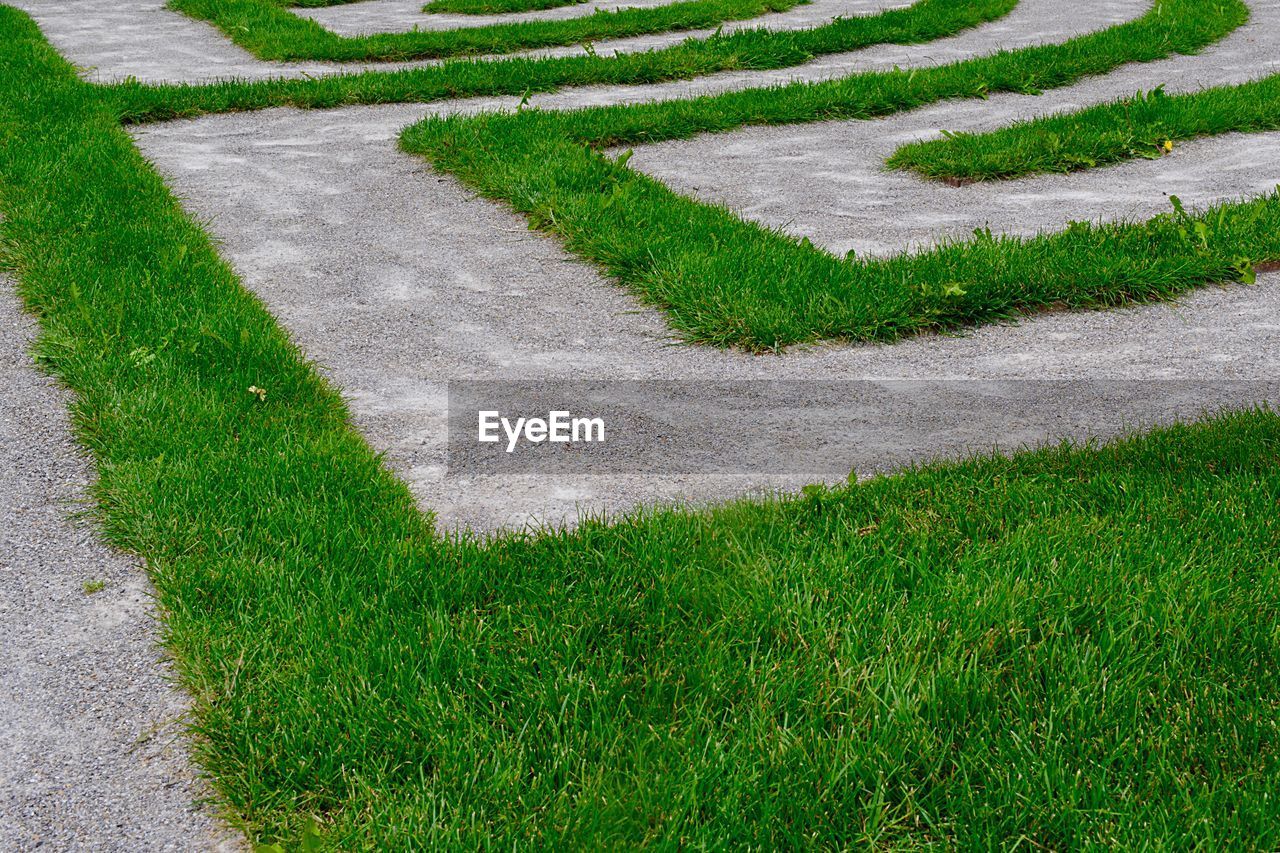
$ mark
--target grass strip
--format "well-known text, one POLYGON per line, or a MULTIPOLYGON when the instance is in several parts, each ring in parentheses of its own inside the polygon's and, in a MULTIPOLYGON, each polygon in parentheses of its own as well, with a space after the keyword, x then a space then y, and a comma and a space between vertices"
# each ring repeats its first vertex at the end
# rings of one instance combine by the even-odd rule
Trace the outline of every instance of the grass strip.
POLYGON ((497 54, 650 34, 711 28, 726 22, 754 18, 767 13, 784 11, 809 0, 683 0, 659 7, 619 9, 563 20, 529 21, 434 31, 414 31, 356 36, 339 36, 313 20, 299 16, 270 0, 169 0, 168 7, 215 26, 234 42, 264 61, 397 61, 497 54))
POLYGON ((951 98, 984 97, 991 92, 1034 92, 1062 85, 1129 63, 1195 51, 1243 23, 1247 10, 1237 1, 1208 6, 1195 0, 1160 0, 1140 19, 1054 45, 1033 47, 931 68, 860 74, 836 81, 732 92, 698 99, 551 112, 538 111, 427 118, 401 135, 403 148, 425 156, 487 197, 502 200, 529 218, 533 226, 558 236, 569 250, 595 263, 667 314, 673 327, 690 341, 762 351, 820 339, 877 340, 986 322, 1044 306, 1106 306, 1168 297, 1204 283, 1250 278, 1254 262, 1280 259, 1280 196, 1215 207, 1195 216, 1181 210, 1145 223, 1076 224, 1064 232, 1027 239, 979 233, 972 241, 947 243, 931 251, 882 259, 837 258, 807 242, 743 221, 731 211, 671 192, 659 182, 602 153, 604 148, 716 133, 747 126, 877 117, 951 98))
POLYGON ((431 0, 422 10, 428 13, 448 13, 481 15, 543 10, 579 4, 587 0, 431 0))
POLYGON ((1089 169, 1135 158, 1157 159, 1172 151, 1177 141, 1237 132, 1258 132, 1280 130, 1280 74, 1243 84, 1222 86, 1172 96, 1159 89, 1078 111, 1022 121, 988 133, 948 133, 941 139, 907 144, 899 148, 887 161, 889 167, 913 171, 927 178, 964 182, 1013 178, 1040 173, 1061 173, 1089 169))
POLYGON ((201 762, 254 839, 295 844, 316 821, 320 844, 336 848, 679 845, 724 846, 1086 845, 1276 847, 1278 661, 1280 418, 1260 410, 1101 447, 1056 449, 940 466, 784 501, 737 502, 708 513, 655 512, 538 537, 504 536, 485 543, 438 540, 404 488, 351 429, 343 405, 233 275, 119 128, 108 93, 78 79, 23 13, 0 6, 0 202, 4 255, 42 329, 38 354, 76 392, 75 429, 98 461, 95 493, 110 540, 145 557, 166 615, 167 643, 194 698, 201 762))
POLYGON ((319 78, 206 84, 145 85, 133 81, 111 87, 122 122, 141 122, 280 106, 323 108, 352 104, 423 102, 455 98, 545 92, 573 86, 642 84, 690 78, 723 71, 762 70, 796 66, 816 57, 888 43, 926 43, 998 19, 1014 9, 1018 0, 921 0, 909 8, 836 21, 810 30, 790 31, 746 30, 683 43, 659 50, 610 56, 589 55, 554 58, 516 58, 501 60, 453 60, 441 66, 389 72, 372 71, 319 78))
POLYGON ((279 0, 279 5, 292 7, 307 8, 320 8, 343 5, 347 5, 358 2, 363 2, 363 0, 279 0))

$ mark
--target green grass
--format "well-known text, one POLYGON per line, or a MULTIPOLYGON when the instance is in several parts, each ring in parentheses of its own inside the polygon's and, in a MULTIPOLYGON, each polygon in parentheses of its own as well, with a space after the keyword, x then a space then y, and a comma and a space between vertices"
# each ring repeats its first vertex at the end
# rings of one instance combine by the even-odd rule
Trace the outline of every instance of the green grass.
POLYGON ((646 301, 667 311, 671 325, 689 341, 760 351, 823 339, 882 340, 995 320, 1044 306, 1106 306, 1167 297, 1206 283, 1251 278, 1253 263, 1280 259, 1280 196, 1227 204, 1193 217, 1181 210, 1145 223, 1075 224, 1064 232, 1027 239, 979 234, 976 239, 885 260, 838 258, 810 244, 741 220, 734 212, 672 192, 659 182, 602 153, 602 149, 733 130, 741 127, 882 116, 950 98, 984 97, 991 92, 1032 92, 1059 86, 1129 63, 1195 51, 1243 23, 1247 10, 1236 1, 1209 6, 1194 0, 1158 0, 1143 18, 1056 45, 1032 47, 932 68, 855 75, 837 81, 734 92, 695 99, 553 112, 536 111, 429 118, 403 133, 402 144, 489 197, 507 202, 536 227, 558 236, 569 250, 598 265, 646 301))
MULTIPOLYGON (((701 39, 688 39, 669 48, 610 56, 588 55, 553 58, 514 58, 502 60, 453 60, 441 66, 390 72, 373 71, 315 79, 263 81, 252 83, 229 82, 215 86, 174 85, 157 87, 126 83, 117 87, 124 120, 142 121, 189 116, 203 112, 250 109, 286 105, 314 108, 350 103, 386 103, 550 91, 569 86, 638 84, 690 78, 721 71, 772 69, 798 65, 820 56, 886 43, 925 43, 1004 16, 1016 6, 1017 0, 921 0, 910 8, 840 20, 809 30, 772 32, 758 28, 701 39)), ((243 39, 257 40, 261 30, 234 30, 243 39)))
POLYGON ((1164 430, 1106 447, 1061 448, 934 467, 790 500, 736 502, 707 513, 651 512, 566 532, 479 542, 443 540, 351 426, 344 405, 243 287, 119 127, 117 91, 81 82, 22 13, 0 6, 0 252, 42 328, 37 355, 75 391, 74 426, 98 464, 94 491, 107 537, 145 559, 166 616, 166 642, 194 699, 198 755, 227 805, 255 840, 296 842, 315 819, 323 842, 335 848, 610 847, 1086 846, 1272 848, 1280 844, 1275 796, 1280 595, 1280 417, 1263 409, 1164 430))
POLYGON ((772 12, 784 11, 809 0, 680 0, 660 7, 623 9, 563 20, 518 22, 440 31, 415 31, 359 36, 342 36, 329 31, 315 21, 299 16, 270 0, 169 0, 168 7, 214 25, 233 41, 262 60, 369 61, 394 61, 494 54, 659 33, 710 28, 729 21, 745 20, 772 12))
POLYGON ((1014 178, 1039 173, 1060 173, 1094 168, 1138 157, 1155 158, 1169 154, 1177 141, 1236 132, 1260 132, 1280 129, 1280 74, 1244 84, 1215 87, 1187 94, 1167 95, 1160 89, 1075 112, 1033 119, 981 134, 949 133, 940 139, 902 145, 886 163, 892 168, 911 170, 929 178, 963 182, 1014 178))
POLYGON ((586 2, 586 0, 431 0, 422 10, 429 13, 449 13, 483 15, 552 9, 586 2))
POLYGON ((372 71, 319 78, 244 82, 231 81, 209 85, 143 85, 132 81, 111 88, 122 122, 141 122, 187 117, 208 113, 285 106, 323 108, 351 104, 423 102, 453 98, 547 92, 572 86, 641 84, 691 78, 722 71, 762 70, 796 66, 820 56, 887 43, 907 44, 929 42, 1002 17, 1014 8, 1018 0, 921 0, 910 7, 870 16, 843 19, 809 30, 772 32, 757 28, 703 39, 690 39, 665 49, 607 57, 602 55, 536 59, 454 60, 439 66, 391 72, 372 71))

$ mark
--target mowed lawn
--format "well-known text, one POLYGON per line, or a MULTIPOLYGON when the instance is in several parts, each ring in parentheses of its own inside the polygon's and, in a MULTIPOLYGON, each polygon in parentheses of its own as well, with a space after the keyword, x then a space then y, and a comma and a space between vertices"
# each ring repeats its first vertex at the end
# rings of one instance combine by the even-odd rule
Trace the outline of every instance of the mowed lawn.
POLYGON ((96 514, 109 540, 145 558, 166 617, 166 641, 193 699, 196 752, 230 815, 256 841, 352 848, 1020 846, 1277 847, 1277 702, 1280 695, 1280 417, 1265 408, 1208 418, 1103 446, 1062 447, 941 465, 778 500, 737 501, 706 512, 651 511, 565 530, 476 541, 444 539, 350 424, 347 408, 234 275, 121 130, 114 92, 81 82, 23 14, 0 6, 0 252, 43 331, 36 354, 76 392, 76 432, 97 461, 96 514))

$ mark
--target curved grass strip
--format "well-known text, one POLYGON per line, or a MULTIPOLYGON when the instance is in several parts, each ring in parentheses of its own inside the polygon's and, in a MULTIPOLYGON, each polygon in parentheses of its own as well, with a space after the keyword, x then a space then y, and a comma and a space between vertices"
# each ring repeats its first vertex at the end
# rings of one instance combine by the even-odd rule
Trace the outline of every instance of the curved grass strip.
POLYGON ((796 66, 822 55, 851 51, 879 44, 927 43, 1000 18, 1015 8, 1018 0, 921 0, 910 7, 869 16, 837 20, 812 30, 776 31, 753 29, 683 43, 655 51, 605 56, 452 61, 440 66, 389 72, 368 72, 319 78, 207 84, 144 85, 132 81, 111 87, 121 120, 132 123, 186 117, 208 113, 285 106, 321 108, 352 104, 423 102, 453 98, 547 92, 570 86, 643 84, 690 78, 723 71, 762 70, 796 66))
POLYGON ((422 10, 427 13, 446 13, 480 15, 508 13, 543 10, 581 4, 588 0, 432 0, 422 10))
POLYGON ((338 35, 312 20, 295 15, 270 0, 169 0, 168 7, 214 25, 235 43, 265 61, 396 61, 496 54, 651 34, 711 28, 729 21, 747 20, 767 13, 784 11, 809 0, 680 0, 660 7, 622 9, 562 20, 518 22, 440 31, 416 31, 350 37, 338 35))
POLYGON ((352 429, 343 404, 240 283, 119 128, 109 91, 80 81, 22 13, 0 6, 0 237, 26 303, 41 321, 40 357, 76 392, 75 428, 98 462, 95 496, 110 540, 144 557, 165 613, 166 639, 193 699, 200 761, 253 839, 300 847, 307 823, 318 819, 319 843, 338 849, 539 846, 775 847, 1093 845, 1269 849, 1280 845, 1273 781, 1280 769, 1274 702, 1280 688, 1275 626, 1280 618, 1280 533, 1273 508, 1280 489, 1280 417, 1258 410, 1098 448, 1064 448, 934 467, 789 501, 738 502, 707 513, 657 512, 565 533, 461 543, 437 539, 408 494, 352 429))
POLYGON ((927 178, 966 181, 1015 178, 1040 173, 1061 173, 1089 169, 1135 158, 1157 158, 1169 153, 1177 141, 1237 132, 1280 131, 1280 74, 1244 84, 1217 87, 1172 96, 1157 90, 1078 111, 1019 122, 997 130, 981 134, 953 133, 940 139, 908 144, 899 148, 887 161, 889 167, 913 171, 927 178))
POLYGON ((1194 0, 1157 0, 1148 14, 1134 21, 1056 45, 1032 47, 932 68, 856 75, 837 81, 733 92, 696 99, 558 112, 532 111, 425 119, 402 134, 402 147, 425 156, 487 197, 502 200, 529 218, 533 226, 557 235, 569 250, 591 261, 668 314, 671 325, 690 341, 761 351, 822 339, 891 340, 910 334, 976 324, 1045 306, 1104 306, 1164 298, 1203 284, 1250 277, 1254 262, 1280 259, 1280 196, 1220 206, 1191 219, 1185 212, 1140 224, 1076 225, 1065 232, 1028 239, 979 235, 978 239, 884 260, 842 259, 780 233, 743 221, 729 210, 684 197, 601 153, 602 148, 680 138, 742 127, 882 116, 950 98, 985 97, 990 91, 1036 92, 1125 64, 1195 51, 1244 22, 1247 10, 1236 1, 1211 7, 1194 0))

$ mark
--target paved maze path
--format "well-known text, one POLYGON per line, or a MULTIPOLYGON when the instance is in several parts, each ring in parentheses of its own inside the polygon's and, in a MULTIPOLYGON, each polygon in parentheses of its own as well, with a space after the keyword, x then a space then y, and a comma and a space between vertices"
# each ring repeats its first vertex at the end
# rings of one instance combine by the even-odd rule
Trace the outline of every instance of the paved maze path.
MULTIPOLYGON (((1280 299, 1270 275, 1257 288, 1204 289, 1174 304, 1102 312, 1043 315, 1014 326, 989 326, 962 337, 928 337, 886 346, 820 346, 762 358, 699 347, 672 347, 666 323, 545 237, 527 231, 523 219, 483 200, 395 146, 398 132, 422 116, 511 107, 514 99, 476 99, 424 106, 355 107, 318 113, 284 110, 145 126, 133 131, 140 145, 223 243, 223 252, 304 347, 345 391, 362 427, 445 526, 497 527, 536 520, 571 521, 580 509, 624 509, 641 502, 674 499, 712 500, 753 487, 799 487, 804 477, 589 475, 444 478, 445 381, 455 378, 941 379, 1272 378, 1280 299)), ((946 128, 978 130, 1110 99, 1164 83, 1172 91, 1251 79, 1276 66, 1280 3, 1258 2, 1250 23, 1200 55, 1134 66, 1039 96, 999 95, 985 101, 950 102, 881 120, 751 129, 638 148, 631 163, 675 187, 836 251, 883 254, 984 227, 1018 233, 1060 229, 1070 219, 1146 218, 1168 208, 1167 192, 1198 205, 1274 188, 1280 135, 1256 134, 1204 140, 1180 147, 1175 156, 1095 171, 955 189, 882 169, 883 160, 899 144, 946 128)), ((1065 434, 1110 433, 1123 425, 1198 413, 1200 400, 1173 404, 1159 395, 1142 405, 1063 416, 1050 408, 1029 423, 1000 423, 1002 403, 985 408, 985 417, 928 417, 910 431, 872 422, 858 453, 838 456, 827 476, 839 480, 844 465, 875 471, 918 458, 1065 434)), ((841 59, 856 69, 933 64, 1018 46, 1055 41, 1138 16, 1146 3, 1094 0, 1085 7, 1026 0, 1008 18, 931 45, 873 48, 841 59)), ((675 97, 831 72, 808 68, 643 87, 601 87, 532 98, 531 104, 550 109, 675 97)))

